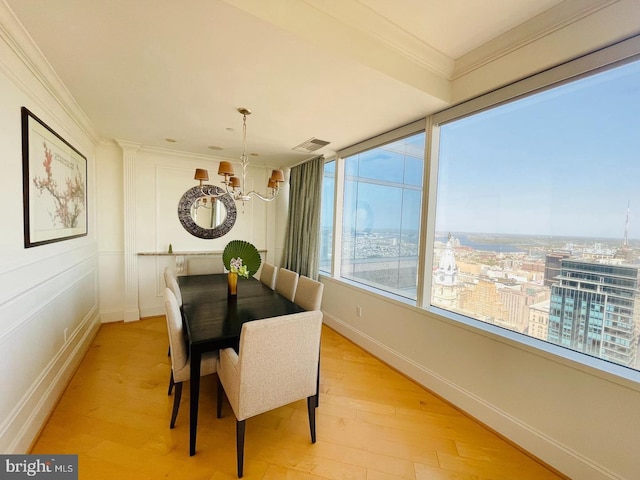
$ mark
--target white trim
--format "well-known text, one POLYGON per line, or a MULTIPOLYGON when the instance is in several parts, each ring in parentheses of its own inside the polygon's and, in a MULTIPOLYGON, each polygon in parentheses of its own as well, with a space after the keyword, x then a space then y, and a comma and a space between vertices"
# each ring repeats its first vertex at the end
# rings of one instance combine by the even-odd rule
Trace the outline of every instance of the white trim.
MULTIPOLYGON (((560 84, 567 83, 601 70, 637 59, 640 55, 640 35, 593 53, 579 58, 440 112, 432 116, 432 144, 427 161, 431 168, 429 183, 429 192, 427 209, 427 256, 434 250, 436 212, 439 126, 446 123, 492 108, 544 89, 552 88, 560 84)), ((447 318, 468 326, 477 331, 490 333, 524 346, 529 352, 537 354, 541 352, 550 353, 550 358, 555 360, 559 358, 567 359, 572 367, 638 391, 640 391, 640 372, 599 359, 593 358, 581 353, 530 337, 526 333, 522 335, 451 312, 431 307, 429 296, 431 278, 425 278, 425 295, 423 307, 429 312, 437 314, 437 318, 447 318)))
POLYGON ((455 384, 431 370, 413 361, 339 319, 323 311, 323 322, 343 336, 425 388, 444 398, 476 420, 485 424, 529 452, 544 451, 546 458, 554 458, 556 465, 562 465, 565 471, 570 471, 574 478, 602 478, 614 480, 621 480, 618 475, 540 431, 455 384))
POLYGON ((6 419, 0 428, 0 451, 7 453, 26 453, 35 440, 46 420, 58 401, 97 334, 100 327, 99 317, 94 306, 61 350, 54 356, 27 393, 23 397, 6 419))
POLYGON ((456 59, 451 79, 454 80, 491 63, 511 53, 537 41, 578 21, 595 13, 600 10, 620 1, 618 0, 566 0, 492 40, 456 59))
POLYGON ((341 278, 333 278, 322 274, 320 279, 323 283, 332 282, 339 284, 341 288, 348 288, 368 294, 395 306, 404 308, 454 327, 460 328, 504 344, 516 349, 525 351, 564 366, 590 375, 609 382, 640 392, 640 371, 618 365, 571 350, 522 334, 442 309, 431 307, 427 309, 419 307, 399 297, 392 296, 390 293, 360 285, 341 278))
POLYGON ((629 61, 635 56, 640 55, 640 34, 611 46, 560 65, 475 98, 439 112, 433 115, 433 124, 438 125, 464 116, 473 114, 545 88, 549 88, 558 84, 571 81, 583 75, 590 75, 596 70, 609 67, 615 63, 629 61))
POLYGON ((443 53, 420 39, 402 27, 383 16, 368 6, 357 2, 334 2, 328 3, 324 1, 312 0, 304 0, 309 4, 326 15, 331 17, 333 21, 345 24, 352 30, 362 32, 372 39, 376 39, 391 48, 393 52, 429 71, 445 78, 450 78, 454 68, 454 59, 443 53))
POLYGON ((423 118, 406 125, 373 137, 343 149, 337 152, 337 157, 345 158, 362 152, 368 150, 390 143, 420 132, 424 132, 425 124, 425 119, 423 118))
MULTIPOLYGON (((0 36, 46 92, 74 122, 73 126, 78 127, 95 145, 99 142, 101 137, 87 116, 58 76, 39 48, 33 41, 13 12, 5 2, 0 2, 0 36)), ((14 82, 55 119, 57 123, 68 127, 70 123, 54 113, 53 109, 47 107, 38 99, 42 97, 23 82, 9 69, 3 69, 14 82)))

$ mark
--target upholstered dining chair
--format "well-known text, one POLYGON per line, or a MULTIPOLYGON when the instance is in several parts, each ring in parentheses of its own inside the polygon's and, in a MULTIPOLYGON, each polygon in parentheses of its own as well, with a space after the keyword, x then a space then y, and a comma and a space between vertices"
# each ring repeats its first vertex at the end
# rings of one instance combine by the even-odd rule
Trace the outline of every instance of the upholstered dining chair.
POLYGON ((248 322, 242 326, 238 353, 232 348, 221 350, 218 365, 217 417, 221 417, 223 390, 236 417, 237 474, 240 479, 243 475, 245 424, 246 419, 302 399, 306 398, 312 444, 316 442, 316 431, 315 418, 319 352, 322 321, 322 313, 318 311, 304 312, 248 322))
POLYGON ((267 263, 263 263, 259 281, 273 290, 275 289, 277 269, 274 265, 267 263))
POLYGON ((294 298, 294 302, 306 310, 320 310, 324 285, 320 282, 301 275, 298 280, 294 298))
MULTIPOLYGON (((165 288, 164 293, 164 299, 171 354, 171 372, 170 385, 168 394, 170 395, 173 386, 175 385, 175 391, 172 414, 170 424, 170 428, 174 428, 179 408, 181 398, 183 382, 190 380, 190 362, 185 342, 182 317, 176 298, 169 288, 165 288)), ((205 353, 201 360, 201 376, 209 375, 216 372, 217 367, 218 351, 205 353)))
MULTIPOLYGON (((179 306, 182 307, 182 298, 180 289, 178 284, 177 279, 174 274, 169 268, 170 267, 165 267, 163 274, 165 283, 165 286, 171 290, 175 297, 179 306)), ((169 393, 170 395, 174 384, 170 381, 169 393)), ((170 356, 171 354, 171 348, 169 345, 167 355, 170 356)))
POLYGON ((299 276, 298 273, 284 268, 280 268, 277 273, 276 284, 275 290, 280 294, 292 301, 294 300, 294 298, 299 276))
POLYGON ((182 297, 176 276, 173 273, 167 266, 164 270, 164 276, 165 286, 171 290, 175 297, 180 308, 182 305, 182 297))

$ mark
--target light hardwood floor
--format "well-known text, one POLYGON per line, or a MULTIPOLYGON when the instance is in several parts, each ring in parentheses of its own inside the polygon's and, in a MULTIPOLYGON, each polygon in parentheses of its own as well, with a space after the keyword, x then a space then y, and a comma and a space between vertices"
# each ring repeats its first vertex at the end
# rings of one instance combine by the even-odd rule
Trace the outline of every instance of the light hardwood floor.
MULTIPOLYGON (((331 329, 323 327, 321 359, 321 399, 317 414, 318 442, 314 445, 310 443, 305 401, 301 401, 247 420, 244 479, 260 479, 449 480, 481 480, 485 479, 534 480, 566 478, 555 473, 464 414, 379 361, 331 329)), ((79 454, 79 478, 88 480, 159 479, 236 479, 235 450, 235 419, 226 401, 222 420, 215 417, 215 376, 204 377, 202 382, 197 450, 195 457, 188 456, 188 384, 183 390, 182 402, 175 429, 168 429, 173 396, 167 396, 170 363, 167 353, 166 323, 164 317, 152 317, 138 322, 103 324, 94 342, 33 447, 31 453, 79 454)))

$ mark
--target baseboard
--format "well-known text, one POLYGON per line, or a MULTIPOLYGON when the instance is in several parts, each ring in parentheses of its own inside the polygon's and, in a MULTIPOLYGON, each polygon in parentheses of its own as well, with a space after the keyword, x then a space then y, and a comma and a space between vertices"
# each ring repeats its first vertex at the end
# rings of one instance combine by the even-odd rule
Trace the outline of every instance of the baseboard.
POLYGON ((132 317, 126 320, 125 319, 125 313, 123 309, 106 310, 100 311, 100 319, 101 323, 111 323, 123 321, 130 322, 139 320, 143 318, 165 315, 165 310, 163 305, 161 306, 140 308, 139 313, 136 314, 138 318, 132 317))
POLYGON ((124 320, 124 309, 114 309, 110 310, 100 310, 100 323, 112 323, 122 321, 124 320))
POLYGON ((543 463, 571 478, 589 479, 620 480, 620 476, 585 457, 577 452, 496 407, 423 366, 395 351, 359 330, 335 317, 324 312, 323 320, 325 324, 401 373, 456 407, 543 463))
POLYGON ((160 305, 162 306, 148 307, 144 307, 140 309, 140 314, 141 318, 145 318, 149 317, 160 316, 165 315, 165 310, 164 305, 160 305))
POLYGON ((0 450, 4 453, 13 453, 17 454, 28 453, 31 447, 80 363, 96 335, 100 327, 99 315, 94 308, 72 334, 66 344, 51 361, 23 399, 13 410, 4 424, 0 436, 0 450))

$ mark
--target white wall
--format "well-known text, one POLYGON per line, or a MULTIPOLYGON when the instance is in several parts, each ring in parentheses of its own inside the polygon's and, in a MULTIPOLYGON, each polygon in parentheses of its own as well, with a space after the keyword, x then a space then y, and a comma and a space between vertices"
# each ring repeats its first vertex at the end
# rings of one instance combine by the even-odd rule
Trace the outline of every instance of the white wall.
POLYGON ((104 142, 99 145, 96 153, 97 187, 97 207, 99 214, 97 218, 98 228, 100 235, 98 240, 99 248, 100 310, 102 323, 124 320, 124 226, 123 221, 124 207, 122 151, 117 144, 110 142, 104 142))
POLYGON ((94 146, 95 136, 78 109, 61 107, 61 99, 52 89, 58 82, 13 19, 5 4, 0 2, 0 71, 0 159, 3 174, 0 178, 0 190, 4 207, 0 245, 0 375, 3 393, 0 397, 0 453, 18 453, 27 451, 89 345, 99 326, 98 305, 98 280, 94 146), (23 235, 22 169, 20 110, 24 105, 88 158, 88 236, 25 249, 23 235))
POLYGON ((577 363, 459 323, 328 278, 322 277, 324 285, 323 308, 326 323, 364 348, 572 478, 579 479, 636 479, 640 470, 640 458, 633 453, 640 444, 640 384, 596 371, 577 363), (356 307, 362 307, 362 317, 356 316, 356 307))
MULTIPOLYGON (((282 250, 282 239, 277 230, 286 218, 286 201, 281 199, 268 203, 255 199, 245 203, 237 203, 237 221, 229 233, 216 239, 203 239, 193 236, 185 230, 178 219, 177 208, 182 195, 198 183, 193 178, 196 167, 209 170, 209 184, 222 186, 217 171, 220 158, 189 154, 141 146, 136 150, 133 169, 123 168, 123 151, 118 145, 102 144, 97 154, 100 177, 100 237, 101 311, 104 321, 117 321, 125 318, 124 292, 126 288, 124 268, 126 243, 122 227, 123 210, 123 178, 130 174, 134 176, 132 187, 135 206, 133 228, 135 237, 130 247, 135 253, 166 252, 170 243, 175 253, 187 252, 222 251, 230 240, 239 239, 251 242, 260 250, 267 250, 266 260, 273 264, 282 250)), ((162 272, 166 266, 175 267, 174 256, 135 256, 137 278, 137 303, 140 317, 163 314, 162 291, 164 287, 162 272)), ((250 166, 247 172, 247 189, 265 192, 268 178, 274 166, 250 166)), ((285 199, 289 192, 283 191, 280 195, 285 199)), ((130 221, 125 214, 125 223, 130 221)))
MULTIPOLYGON (((559 354, 560 348, 545 347, 538 349, 532 341, 526 345, 500 335, 489 328, 480 328, 386 298, 331 278, 321 277, 325 286, 322 305, 326 323, 375 355, 468 413, 547 463, 574 479, 640 479, 640 413, 640 373, 609 365, 607 373, 565 357, 571 353, 559 354), (356 316, 357 307, 362 308, 362 316, 356 316)), ((624 1, 611 3, 605 8, 534 41, 504 45, 500 55, 462 75, 453 82, 454 96, 459 101, 527 76, 540 70, 604 46, 640 30, 640 2, 624 1)))
MULTIPOLYGON (((228 236, 209 241, 193 238, 177 224, 177 212, 170 207, 193 182, 194 168, 208 168, 213 180, 217 166, 216 158, 187 156, 140 147, 128 169, 119 145, 102 143, 94 157, 96 137, 52 74, 45 82, 38 74, 48 67, 2 3, 0 5, 0 148, 3 170, 0 186, 5 207, 0 247, 0 349, 3 392, 0 398, 0 452, 26 451, 96 331, 98 318, 98 281, 100 286, 100 309, 106 322, 126 318, 126 251, 164 251, 171 242, 175 250, 221 250, 230 239, 243 238, 268 251, 267 260, 279 265, 282 248, 282 234, 286 210, 286 195, 269 206, 255 201, 239 212, 237 225, 228 236), (88 157, 89 236, 30 249, 23 249, 20 107, 24 104, 88 157), (135 195, 133 234, 128 237, 121 219, 132 205, 124 201, 130 187, 135 195)), ((624 382, 505 339, 331 280, 326 278, 323 306, 327 323, 560 470, 577 479, 606 478, 637 478, 640 464, 635 452, 640 444, 639 384, 624 382), (361 318, 355 315, 356 305, 364 308, 361 318)), ((522 48, 505 49, 496 61, 462 74, 453 82, 454 96, 458 101, 571 57, 637 30, 638 1, 623 0, 571 24, 560 33, 522 48)), ((143 315, 160 313, 160 276, 166 257, 136 258, 134 310, 143 315)), ((267 170, 251 169, 257 187, 266 184, 267 170)))

